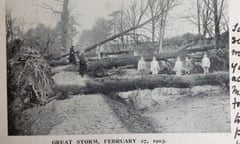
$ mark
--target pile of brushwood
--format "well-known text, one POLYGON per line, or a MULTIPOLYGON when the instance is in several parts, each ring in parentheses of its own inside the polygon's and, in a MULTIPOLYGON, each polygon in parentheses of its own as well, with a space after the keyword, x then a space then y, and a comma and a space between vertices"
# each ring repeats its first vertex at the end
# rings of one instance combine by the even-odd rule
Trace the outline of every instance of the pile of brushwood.
POLYGON ((20 40, 16 40, 7 45, 8 56, 7 67, 7 78, 8 100, 8 110, 9 128, 13 127, 12 123, 13 124, 16 119, 21 116, 21 112, 25 109, 38 105, 45 104, 49 98, 56 96, 57 92, 53 79, 51 77, 51 73, 50 68, 47 63, 42 57, 38 51, 31 47, 27 46, 20 40))

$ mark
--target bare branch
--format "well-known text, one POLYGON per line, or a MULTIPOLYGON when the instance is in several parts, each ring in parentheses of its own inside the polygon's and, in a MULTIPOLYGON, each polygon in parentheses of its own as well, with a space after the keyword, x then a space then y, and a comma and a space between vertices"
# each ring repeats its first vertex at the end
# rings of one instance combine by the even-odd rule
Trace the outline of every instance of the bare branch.
POLYGON ((143 10, 141 10, 141 13, 138 19, 137 24, 138 26, 139 24, 140 23, 143 16, 147 10, 148 9, 148 5, 147 4, 143 10))
POLYGON ((210 1, 203 0, 203 1, 209 10, 213 13, 214 13, 214 9, 211 8, 209 2, 210 1))
POLYGON ((223 12, 223 8, 224 0, 222 0, 221 3, 219 11, 218 22, 219 23, 221 19, 223 12))
POLYGON ((42 5, 40 5, 38 4, 39 7, 49 10, 56 14, 61 14, 61 11, 56 10, 51 6, 44 2, 42 2, 42 5))

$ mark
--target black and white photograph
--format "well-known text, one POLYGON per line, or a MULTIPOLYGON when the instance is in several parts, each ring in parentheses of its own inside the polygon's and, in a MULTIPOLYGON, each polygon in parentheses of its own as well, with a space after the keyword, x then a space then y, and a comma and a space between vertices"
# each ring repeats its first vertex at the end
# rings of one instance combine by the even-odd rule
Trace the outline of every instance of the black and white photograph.
POLYGON ((233 27, 229 27, 229 0, 6 0, 5 16, 7 65, 7 108, 8 136, 66 135, 120 134, 142 134, 193 133, 231 133, 231 112, 229 74, 229 31, 233 27))

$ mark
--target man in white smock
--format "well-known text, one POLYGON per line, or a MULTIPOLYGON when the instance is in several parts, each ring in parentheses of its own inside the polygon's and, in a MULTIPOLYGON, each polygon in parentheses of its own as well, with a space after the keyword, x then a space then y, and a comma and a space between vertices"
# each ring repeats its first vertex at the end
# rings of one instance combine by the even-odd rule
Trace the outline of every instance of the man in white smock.
POLYGON ((205 74, 209 73, 209 69, 211 64, 210 61, 210 60, 207 55, 207 53, 204 53, 204 54, 201 65, 204 71, 204 75, 205 74))
POLYGON ((98 59, 102 59, 102 48, 100 44, 99 47, 98 45, 96 51, 98 58, 98 59))
POLYGON ((183 67, 183 63, 180 58, 181 57, 177 57, 177 59, 174 66, 173 70, 175 71, 177 76, 181 76, 182 75, 183 67))
POLYGON ((189 75, 191 72, 192 64, 190 58, 187 56, 185 59, 184 67, 185 71, 186 72, 184 73, 189 75))
POLYGON ((157 61, 155 56, 154 56, 152 61, 150 65, 151 66, 150 70, 151 68, 152 75, 157 75, 160 69, 159 62, 157 61))
POLYGON ((138 62, 138 72, 142 74, 143 74, 144 70, 145 72, 146 67, 146 63, 143 57, 142 56, 138 62))

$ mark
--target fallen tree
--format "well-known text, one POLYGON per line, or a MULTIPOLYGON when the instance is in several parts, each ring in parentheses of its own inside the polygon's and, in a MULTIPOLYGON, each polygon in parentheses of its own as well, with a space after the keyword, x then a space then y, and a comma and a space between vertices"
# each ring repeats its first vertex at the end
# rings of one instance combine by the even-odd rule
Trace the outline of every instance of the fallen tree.
POLYGON ((58 88, 63 92, 70 92, 74 94, 85 94, 102 93, 107 94, 105 93, 120 92, 133 90, 140 89, 151 89, 165 87, 186 88, 190 88, 194 86, 203 85, 222 85, 226 86, 229 82, 229 73, 227 72, 219 72, 215 73, 211 73, 206 75, 202 74, 189 75, 185 76, 166 75, 148 76, 140 78, 120 79, 113 79, 98 81, 93 81, 89 80, 84 84, 85 85, 76 83, 74 84, 67 84, 59 82, 56 79, 55 82, 58 88))
MULTIPOLYGON (((134 65, 137 66, 138 60, 139 60, 141 56, 121 56, 123 57, 112 58, 108 58, 96 61, 89 63, 89 69, 90 71, 101 68, 108 69, 115 67, 130 65, 134 65)), ((152 55, 145 55, 143 56, 146 62, 147 61, 151 61, 154 55, 157 59, 158 60, 164 60, 164 61, 168 59, 175 58, 179 56, 184 55, 191 53, 206 51, 214 49, 214 47, 212 46, 207 46, 203 48, 201 48, 187 49, 182 51, 178 51, 169 53, 165 53, 152 55)))
MULTIPOLYGON (((130 65, 134 64, 136 67, 138 59, 141 57, 137 56, 121 56, 123 57, 115 58, 108 58, 94 62, 91 62, 89 65, 89 71, 95 71, 98 69, 105 69, 122 66, 130 65)), ((165 60, 171 58, 175 58, 178 56, 184 55, 189 53, 193 53, 198 52, 211 50, 216 48, 215 47, 214 45, 210 45, 203 47, 198 47, 189 49, 190 46, 191 48, 191 44, 189 45, 188 45, 175 52, 168 53, 156 54, 154 56, 159 60, 165 60)), ((120 33, 113 35, 108 38, 104 39, 104 40, 92 45, 91 45, 84 49, 84 51, 85 53, 97 48, 97 47, 115 39, 132 31, 142 27, 150 22, 157 17, 161 16, 160 15, 156 15, 156 16, 152 18, 147 20, 141 24, 138 25, 134 27, 132 27, 120 33)), ((50 67, 51 66, 55 66, 66 65, 66 62, 60 62, 57 60, 55 61, 49 62, 50 67)), ((153 55, 148 55, 144 55, 145 60, 148 61, 152 60, 153 55)), ((60 59, 69 55, 68 53, 56 58, 59 59, 60 59)), ((219 44, 219 47, 226 47, 225 45, 221 44, 219 44)), ((125 53, 130 53, 128 52, 122 52, 125 53)), ((120 52, 119 52, 120 54, 122 53, 120 52)))
MULTIPOLYGON (((105 70, 103 69, 108 69, 130 65, 131 65, 136 68, 137 66, 138 60, 139 60, 141 56, 119 56, 121 57, 107 58, 96 61, 89 61, 88 66, 88 73, 97 73, 103 71, 105 70)), ((207 51, 209 50, 216 49, 212 46, 207 46, 203 48, 201 48, 199 47, 191 49, 187 49, 170 53, 165 53, 153 55, 145 55, 143 56, 146 62, 147 61, 151 61, 153 56, 155 56, 158 60, 167 61, 167 59, 176 58, 176 57, 186 55, 191 53, 207 51)), ((72 71, 78 71, 78 65, 74 66, 71 66, 65 70, 72 71)))
MULTIPOLYGON (((99 46, 104 44, 117 38, 121 36, 125 35, 130 32, 140 28, 151 22, 152 20, 157 18, 161 16, 161 14, 159 14, 149 19, 144 22, 133 27, 131 27, 117 34, 111 36, 99 42, 89 46, 84 49, 84 51, 85 53, 97 48, 99 46)), ((59 59, 67 56, 70 54, 66 53, 68 54, 65 54, 61 56, 60 56, 56 59, 59 59)))
POLYGON ((162 15, 161 13, 149 19, 144 22, 133 27, 127 29, 117 34, 113 35, 109 37, 104 40, 92 45, 91 45, 84 49, 84 52, 88 52, 92 50, 97 48, 97 46, 104 44, 117 38, 123 35, 125 35, 130 32, 140 28, 151 22, 152 20, 157 18, 161 16, 162 15))
POLYGON ((65 60, 50 60, 52 61, 48 61, 48 64, 53 67, 62 66, 70 64, 69 61, 65 60))

